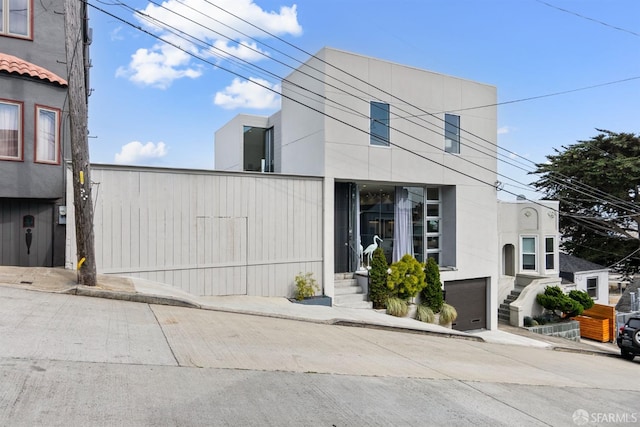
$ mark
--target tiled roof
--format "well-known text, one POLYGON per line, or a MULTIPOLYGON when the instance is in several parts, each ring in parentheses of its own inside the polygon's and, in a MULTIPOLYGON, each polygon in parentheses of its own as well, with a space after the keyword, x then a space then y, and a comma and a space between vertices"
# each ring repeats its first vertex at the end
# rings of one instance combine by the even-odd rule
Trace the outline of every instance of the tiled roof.
POLYGON ((14 56, 2 53, 0 53, 0 71, 18 74, 49 81, 62 86, 67 86, 67 81, 50 71, 44 68, 31 63, 14 56))

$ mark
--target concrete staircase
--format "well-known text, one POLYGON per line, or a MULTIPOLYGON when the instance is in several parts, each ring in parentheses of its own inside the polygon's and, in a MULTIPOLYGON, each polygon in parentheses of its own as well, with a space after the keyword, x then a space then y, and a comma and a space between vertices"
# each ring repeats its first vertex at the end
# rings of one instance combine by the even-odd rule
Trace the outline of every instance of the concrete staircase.
POLYGON ((367 296, 363 291, 362 287, 358 285, 353 273, 336 273, 334 280, 334 296, 332 305, 338 307, 372 309, 372 302, 367 301, 367 296))
POLYGON ((498 309, 498 318, 499 322, 510 324, 510 304, 518 298, 524 287, 516 286, 506 298, 500 305, 498 309))

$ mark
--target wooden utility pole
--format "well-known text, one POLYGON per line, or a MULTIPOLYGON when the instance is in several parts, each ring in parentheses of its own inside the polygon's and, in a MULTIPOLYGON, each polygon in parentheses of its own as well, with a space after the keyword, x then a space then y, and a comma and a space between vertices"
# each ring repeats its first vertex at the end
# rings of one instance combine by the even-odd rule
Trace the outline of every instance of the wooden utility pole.
POLYGON ((86 6, 82 0, 64 0, 65 22, 65 36, 66 56, 68 75, 68 99, 70 122, 70 129, 73 182, 77 255, 78 283, 88 286, 96 286, 96 273, 90 171, 87 122, 88 118, 87 95, 85 75, 85 52, 86 6))

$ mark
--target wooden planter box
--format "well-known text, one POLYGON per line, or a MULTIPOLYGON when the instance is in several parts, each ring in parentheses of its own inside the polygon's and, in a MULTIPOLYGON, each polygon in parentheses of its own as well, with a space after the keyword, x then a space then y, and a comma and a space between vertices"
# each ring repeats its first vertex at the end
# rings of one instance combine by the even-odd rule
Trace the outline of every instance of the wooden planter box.
POLYGON ((602 342, 606 342, 610 341, 610 324, 609 319, 602 319, 583 316, 577 316, 572 319, 580 322, 580 333, 581 337, 591 339, 602 342))

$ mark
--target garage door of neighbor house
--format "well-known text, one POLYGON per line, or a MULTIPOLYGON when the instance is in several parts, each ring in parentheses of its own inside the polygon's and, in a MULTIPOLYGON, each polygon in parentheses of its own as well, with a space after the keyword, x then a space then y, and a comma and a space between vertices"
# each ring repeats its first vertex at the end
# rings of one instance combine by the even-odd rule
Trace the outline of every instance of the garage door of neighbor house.
POLYGON ((445 282, 444 287, 446 295, 446 302, 455 307, 458 314, 456 321, 452 325, 453 329, 463 331, 477 329, 486 328, 486 311, 487 301, 486 288, 487 278, 474 279, 445 282))

